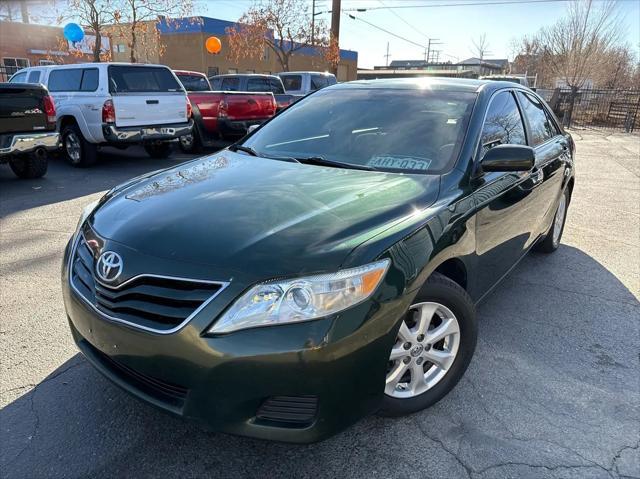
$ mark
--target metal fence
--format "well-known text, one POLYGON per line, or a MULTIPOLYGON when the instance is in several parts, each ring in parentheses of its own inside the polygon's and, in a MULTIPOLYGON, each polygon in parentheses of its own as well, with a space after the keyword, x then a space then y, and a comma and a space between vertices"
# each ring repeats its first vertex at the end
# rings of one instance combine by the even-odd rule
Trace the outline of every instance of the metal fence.
POLYGON ((611 129, 620 129, 628 132, 632 132, 640 127, 640 90, 601 90, 595 89, 579 90, 572 95, 571 89, 559 89, 552 90, 538 89, 537 91, 549 104, 565 127, 581 127, 611 129))

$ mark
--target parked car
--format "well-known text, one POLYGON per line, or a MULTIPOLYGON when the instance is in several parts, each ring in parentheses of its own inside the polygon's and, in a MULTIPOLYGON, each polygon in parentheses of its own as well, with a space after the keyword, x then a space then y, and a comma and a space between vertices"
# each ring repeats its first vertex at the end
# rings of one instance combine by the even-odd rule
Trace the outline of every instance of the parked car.
POLYGON ((273 75, 251 74, 229 74, 213 76, 209 79, 214 90, 221 91, 262 92, 272 92, 277 102, 277 110, 279 111, 289 106, 299 98, 286 92, 281 80, 278 76, 273 75))
POLYGON ((304 96, 314 91, 333 85, 337 83, 336 77, 332 73, 320 72, 302 71, 300 72, 283 72, 278 74, 282 81, 286 92, 295 96, 304 96))
POLYGON ((13 172, 20 178, 37 178, 45 175, 48 167, 48 152, 59 149, 59 135, 56 129, 56 113, 54 103, 46 88, 41 85, 36 85, 17 83, 0 83, 0 163, 8 163, 13 172))
POLYGON ((229 92, 213 91, 206 76, 202 73, 186 71, 175 71, 176 75, 188 92, 188 97, 192 106, 194 126, 191 134, 182 136, 179 140, 180 148, 185 152, 190 153, 199 151, 202 146, 216 146, 216 142, 221 139, 238 138, 244 136, 251 126, 260 124, 270 118, 275 114, 277 106, 274 96, 271 92, 229 92))
POLYGON ((63 256, 63 294, 72 335, 88 361, 125 390, 174 414, 206 423, 215 430, 279 441, 308 442, 328 437, 375 410, 387 415, 411 414, 437 402, 456 385, 470 362, 477 341, 476 306, 532 248, 549 254, 558 248, 574 183, 574 143, 541 99, 532 91, 512 83, 442 78, 359 81, 331 86, 300 100, 236 144, 213 155, 123 183, 86 208, 63 256))
POLYGON ((73 166, 90 166, 97 160, 97 147, 108 145, 124 148, 136 144, 142 144, 150 157, 163 158, 170 154, 172 142, 192 131, 191 108, 183 88, 170 69, 161 65, 114 63, 87 63, 25 68, 12 76, 9 82, 41 83, 48 87, 56 106, 64 156, 73 166))

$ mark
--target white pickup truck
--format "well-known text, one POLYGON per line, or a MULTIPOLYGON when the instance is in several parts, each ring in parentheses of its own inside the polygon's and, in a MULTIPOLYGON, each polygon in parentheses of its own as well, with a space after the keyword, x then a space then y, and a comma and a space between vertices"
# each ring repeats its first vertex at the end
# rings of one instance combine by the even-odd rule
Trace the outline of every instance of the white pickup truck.
POLYGON ((82 64, 31 67, 19 71, 11 77, 10 82, 40 83, 45 85, 53 98, 58 116, 58 126, 61 136, 64 156, 73 166, 88 166, 96 162, 98 146, 110 145, 122 148, 135 144, 142 144, 150 157, 163 158, 170 154, 172 141, 191 133, 193 123, 191 119, 191 106, 183 87, 169 67, 159 65, 116 63, 86 63, 82 64))

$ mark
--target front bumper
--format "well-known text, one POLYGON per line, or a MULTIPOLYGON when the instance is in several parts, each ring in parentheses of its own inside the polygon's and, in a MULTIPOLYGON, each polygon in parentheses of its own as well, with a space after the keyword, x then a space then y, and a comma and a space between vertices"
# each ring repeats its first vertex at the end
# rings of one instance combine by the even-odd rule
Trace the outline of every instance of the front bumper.
POLYGON ((58 149, 60 145, 59 132, 52 132, 30 133, 7 135, 10 137, 0 143, 0 149, 0 156, 26 154, 31 152, 39 148, 44 148, 50 151, 58 149))
POLYGON ((124 127, 116 127, 115 125, 107 124, 103 125, 103 136, 107 142, 120 144, 163 141, 168 141, 173 140, 191 133, 194 121, 190 120, 184 123, 146 126, 124 127))
MULTIPOLYGON (((382 302, 372 299, 337 316, 304 323, 251 329, 218 336, 207 336, 205 332, 216 316, 225 309, 244 287, 236 288, 232 284, 181 329, 171 334, 155 334, 105 319, 88 306, 69 286, 68 265, 69 246, 63 268, 63 297, 74 340, 89 362, 112 381, 130 393, 170 413, 201 423, 212 430, 270 440, 303 443, 315 442, 337 433, 378 408, 383 395, 388 354, 395 338, 394 326, 409 299, 401 297, 382 302), (278 412, 289 412, 290 406, 283 397, 302 405, 305 413, 312 413, 303 421, 279 420, 277 416, 264 416, 265 404, 278 412)), ((293 417, 300 417, 301 411, 293 411, 293 417)))

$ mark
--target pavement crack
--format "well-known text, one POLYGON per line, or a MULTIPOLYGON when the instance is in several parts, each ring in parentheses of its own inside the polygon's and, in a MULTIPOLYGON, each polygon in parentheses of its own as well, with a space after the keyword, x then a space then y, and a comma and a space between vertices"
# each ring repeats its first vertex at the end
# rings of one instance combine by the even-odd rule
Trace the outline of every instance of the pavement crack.
POLYGON ((617 451, 612 460, 609 470, 614 471, 619 474, 617 462, 621 457, 622 453, 627 450, 636 450, 640 448, 640 440, 634 445, 626 445, 622 447, 617 451))
POLYGON ((451 450, 445 445, 443 441, 435 437, 430 436, 420 422, 417 421, 416 423, 422 435, 426 438, 440 446, 440 448, 453 457, 458 464, 466 470, 467 477, 471 479, 474 472, 474 470, 463 461, 459 456, 459 449, 455 452, 451 450))

